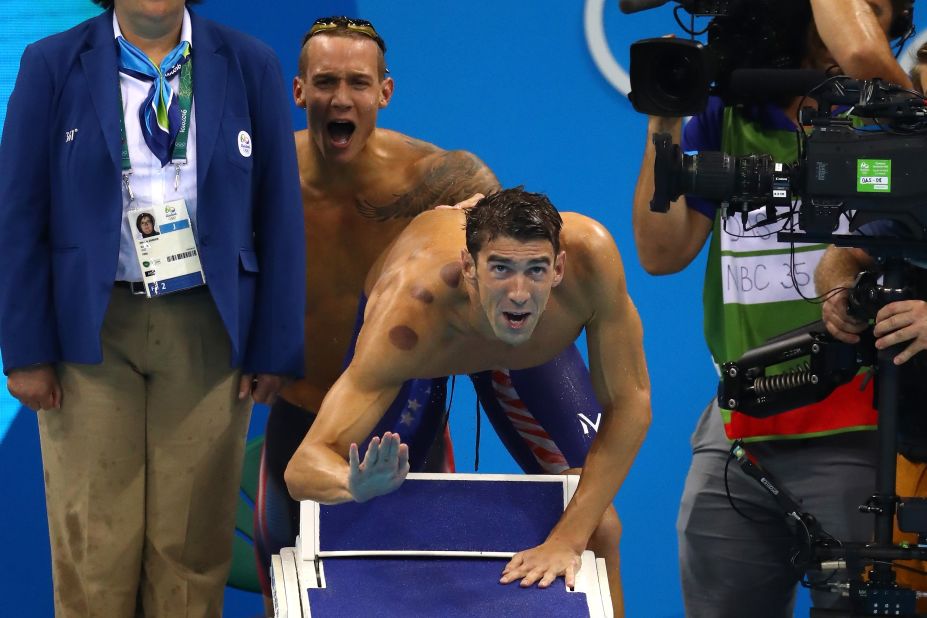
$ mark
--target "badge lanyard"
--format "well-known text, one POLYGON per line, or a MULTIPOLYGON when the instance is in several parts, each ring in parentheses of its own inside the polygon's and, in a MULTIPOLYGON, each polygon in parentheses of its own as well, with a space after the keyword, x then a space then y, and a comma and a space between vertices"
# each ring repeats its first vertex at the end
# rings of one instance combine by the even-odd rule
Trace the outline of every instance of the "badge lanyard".
MULTIPOLYGON (((153 234, 135 240, 135 249, 142 275, 146 295, 150 298, 203 285, 205 280, 185 201, 180 199, 160 205, 164 212, 149 213, 152 225, 159 223, 153 234)), ((187 151, 192 105, 192 57, 181 67, 178 94, 181 124, 171 154, 171 162, 175 168, 174 191, 178 192, 181 168, 187 161, 187 151)), ((135 215, 144 211, 140 209, 132 210, 131 205, 136 200, 130 184, 132 171, 125 125, 125 115, 120 114, 120 126, 122 145, 121 160, 122 178, 129 200, 126 218, 130 221, 135 215)))
MULTIPOLYGON (((178 190, 182 165, 187 165, 187 148, 189 133, 189 128, 192 120, 191 115, 193 94, 192 89, 192 56, 182 65, 180 73, 180 85, 178 93, 178 100, 180 108, 181 126, 174 143, 171 162, 175 168, 174 191, 178 190)), ((130 205, 135 199, 134 193, 131 188, 130 181, 132 169, 128 145, 124 113, 120 115, 121 157, 122 180, 128 195, 130 205)), ((122 98, 120 88, 120 99, 122 98)))

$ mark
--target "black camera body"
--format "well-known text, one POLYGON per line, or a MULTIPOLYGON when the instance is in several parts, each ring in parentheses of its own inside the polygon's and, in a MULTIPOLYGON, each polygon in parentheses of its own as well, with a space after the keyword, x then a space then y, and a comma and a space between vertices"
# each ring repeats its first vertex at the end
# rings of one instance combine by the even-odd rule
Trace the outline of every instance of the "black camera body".
POLYGON ((844 212, 851 211, 861 214, 854 222, 855 229, 874 219, 890 219, 904 224, 913 239, 927 239, 927 186, 923 181, 927 176, 927 134, 899 135, 886 132, 858 131, 846 124, 814 130, 806 142, 805 156, 798 166, 794 191, 810 202, 813 207, 800 209, 799 228, 810 234, 829 234, 837 228, 838 218, 844 212))
POLYGON ((736 101, 729 85, 732 71, 745 68, 797 69, 805 50, 808 28, 811 22, 811 12, 808 0, 716 0, 711 2, 681 2, 681 7, 694 16, 713 17, 707 28, 707 46, 697 41, 672 38, 652 38, 632 43, 630 50, 631 103, 638 112, 662 116, 686 116, 703 110, 710 94, 720 96, 728 104, 736 101))
POLYGON ((666 134, 654 134, 655 154, 653 211, 666 212, 669 203, 685 193, 725 203, 727 215, 766 208, 766 223, 791 217, 793 195, 802 197, 798 210, 798 227, 810 237, 828 237, 823 241, 830 242, 842 216, 853 213, 850 231, 877 220, 891 220, 903 228, 902 236, 913 241, 927 240, 927 120, 926 100, 880 80, 858 81, 847 78, 830 78, 810 95, 818 100, 818 108, 803 108, 801 123, 812 127, 810 135, 803 136, 799 160, 778 163, 765 153, 735 156, 719 152, 683 153, 666 134), (850 105, 857 119, 878 119, 878 124, 855 126, 852 117, 832 117, 830 110, 833 104, 850 105))

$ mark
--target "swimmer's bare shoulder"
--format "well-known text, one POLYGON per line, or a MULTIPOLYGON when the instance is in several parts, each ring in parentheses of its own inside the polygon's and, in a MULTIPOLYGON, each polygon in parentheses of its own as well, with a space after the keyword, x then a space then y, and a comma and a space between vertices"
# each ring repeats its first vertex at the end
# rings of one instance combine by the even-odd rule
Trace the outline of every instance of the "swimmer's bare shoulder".
POLYGON ((565 251, 567 271, 562 284, 555 289, 556 293, 565 297, 572 304, 582 308, 593 315, 602 304, 623 300, 627 295, 625 276, 620 253, 612 236, 606 228, 596 220, 575 212, 564 212, 561 236, 561 250, 565 251))
POLYGON ((375 204, 363 200, 357 206, 362 215, 375 220, 382 221, 399 218, 411 218, 437 205, 457 203, 477 193, 488 194, 499 189, 500 185, 492 171, 475 154, 462 150, 444 150, 430 143, 388 129, 378 129, 378 139, 392 165, 399 164, 413 180, 409 189, 386 204, 375 204))
POLYGON ((363 326, 359 335, 353 370, 364 375, 376 374, 393 382, 400 382, 412 378, 431 378, 432 361, 444 349, 456 328, 456 308, 466 296, 462 288, 463 283, 459 252, 454 257, 444 246, 437 249, 425 245, 410 252, 398 254, 386 264, 370 293, 363 326))
POLYGON ((460 250, 465 247, 464 225, 465 223, 463 211, 452 209, 429 210, 419 214, 383 252, 371 268, 366 279, 364 288, 368 298, 383 273, 390 268, 402 268, 398 261, 426 255, 443 263, 459 262, 460 250))

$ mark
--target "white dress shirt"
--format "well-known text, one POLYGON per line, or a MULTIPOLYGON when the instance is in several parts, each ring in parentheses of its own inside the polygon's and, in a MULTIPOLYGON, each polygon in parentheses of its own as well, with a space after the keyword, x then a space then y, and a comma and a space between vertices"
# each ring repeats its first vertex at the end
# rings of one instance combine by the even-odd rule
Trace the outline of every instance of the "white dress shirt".
MULTIPOLYGON (((198 240, 196 219, 197 189, 195 101, 192 109, 185 165, 181 165, 179 186, 175 192, 176 169, 172 164, 162 167, 160 161, 150 150, 144 140, 139 117, 139 109, 146 99, 151 88, 151 82, 139 79, 120 72, 119 77, 127 142, 132 171, 129 181, 135 197, 130 209, 159 205, 184 198, 189 215, 194 236, 198 240)), ((130 208, 128 193, 122 185, 123 211, 119 257, 115 279, 121 281, 142 282, 142 276, 135 249, 135 223, 127 221, 125 214, 130 208)), ((185 8, 181 32, 181 41, 187 41, 192 45, 192 31, 189 13, 185 8)), ((179 71, 167 81, 177 96, 180 78, 179 71)), ((113 19, 114 39, 122 34, 114 12, 113 19)))

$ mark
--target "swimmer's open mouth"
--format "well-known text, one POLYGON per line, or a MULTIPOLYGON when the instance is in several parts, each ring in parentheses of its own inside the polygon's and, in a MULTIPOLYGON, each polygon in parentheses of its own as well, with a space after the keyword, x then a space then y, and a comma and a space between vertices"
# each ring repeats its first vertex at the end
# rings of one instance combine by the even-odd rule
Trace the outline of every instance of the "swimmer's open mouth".
POLYGON ((527 319, 531 314, 529 313, 502 312, 511 328, 519 328, 523 326, 527 319))
POLYGON ((355 123, 348 121, 330 121, 327 125, 328 134, 335 145, 343 146, 348 144, 352 136, 355 129, 355 123))

